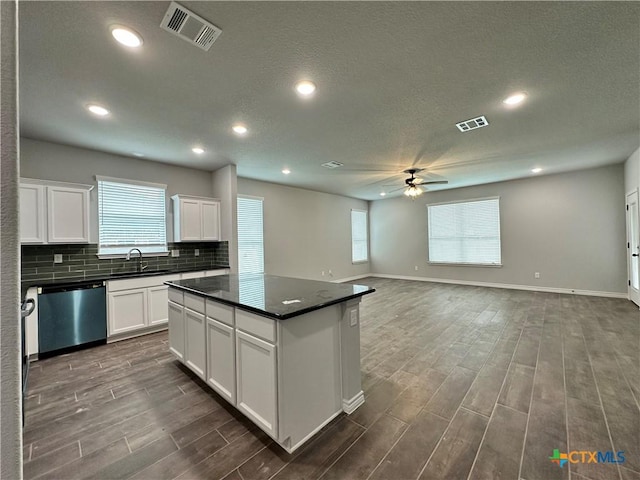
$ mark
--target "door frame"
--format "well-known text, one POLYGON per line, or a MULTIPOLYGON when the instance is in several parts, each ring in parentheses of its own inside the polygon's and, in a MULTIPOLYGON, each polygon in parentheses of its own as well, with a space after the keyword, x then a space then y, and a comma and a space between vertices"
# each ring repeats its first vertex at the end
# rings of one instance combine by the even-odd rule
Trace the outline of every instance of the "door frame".
MULTIPOLYGON (((626 254, 626 260, 628 275, 628 299, 640 307, 640 288, 636 289, 632 286, 631 278, 632 270, 631 266, 634 249, 636 254, 640 253, 640 245, 635 246, 631 245, 631 224, 632 218, 631 214, 629 198, 635 195, 635 200, 637 207, 638 215, 635 219, 638 230, 638 234, 640 235, 640 195, 637 188, 625 194, 625 212, 626 234, 627 245, 626 254)), ((638 285, 640 285, 640 264, 638 268, 638 285)), ((640 243, 640 239, 638 239, 638 243, 640 243)), ((637 261, 640 263, 640 259, 637 261)))

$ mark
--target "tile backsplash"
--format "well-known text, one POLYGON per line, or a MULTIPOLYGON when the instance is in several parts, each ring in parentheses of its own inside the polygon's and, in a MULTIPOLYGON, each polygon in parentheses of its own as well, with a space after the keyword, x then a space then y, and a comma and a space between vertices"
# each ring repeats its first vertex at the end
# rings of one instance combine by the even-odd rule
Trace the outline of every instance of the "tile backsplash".
MULTIPOLYGON (((104 273, 109 274, 135 271, 137 264, 137 256, 128 261, 124 259, 101 259, 97 258, 98 244, 56 244, 54 245, 23 245, 21 251, 21 281, 48 280, 71 278, 81 278, 98 275, 104 273), (54 255, 62 255, 62 263, 54 263, 54 255)), ((143 257, 143 265, 147 265, 145 271, 172 269, 207 269, 217 265, 229 265, 228 242, 182 243, 168 243, 168 251, 179 250, 179 257, 165 256, 155 256, 143 257), (195 255, 195 249, 199 250, 199 256, 195 255)))

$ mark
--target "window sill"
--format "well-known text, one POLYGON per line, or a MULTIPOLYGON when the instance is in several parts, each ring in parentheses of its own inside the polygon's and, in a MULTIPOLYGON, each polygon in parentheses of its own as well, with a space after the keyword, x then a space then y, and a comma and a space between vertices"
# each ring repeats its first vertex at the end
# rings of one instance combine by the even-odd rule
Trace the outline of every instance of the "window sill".
POLYGON ((369 261, 368 259, 366 260, 352 261, 352 264, 355 265, 361 264, 365 264, 369 263, 369 261))
POLYGON ((470 263, 465 263, 443 262, 429 262, 429 260, 426 264, 436 266, 449 266, 472 267, 481 267, 498 268, 502 268, 503 264, 492 264, 470 263))

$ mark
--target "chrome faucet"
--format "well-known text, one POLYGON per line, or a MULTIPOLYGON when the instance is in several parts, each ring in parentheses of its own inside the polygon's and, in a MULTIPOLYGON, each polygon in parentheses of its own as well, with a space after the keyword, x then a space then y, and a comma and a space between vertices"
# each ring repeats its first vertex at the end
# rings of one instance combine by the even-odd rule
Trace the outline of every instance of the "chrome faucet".
POLYGON ((131 249, 130 249, 126 256, 126 260, 129 261, 131 258, 131 254, 132 252, 137 251, 139 255, 138 258, 138 266, 137 271, 141 273, 143 269, 142 264, 142 252, 137 248, 133 248, 131 249))

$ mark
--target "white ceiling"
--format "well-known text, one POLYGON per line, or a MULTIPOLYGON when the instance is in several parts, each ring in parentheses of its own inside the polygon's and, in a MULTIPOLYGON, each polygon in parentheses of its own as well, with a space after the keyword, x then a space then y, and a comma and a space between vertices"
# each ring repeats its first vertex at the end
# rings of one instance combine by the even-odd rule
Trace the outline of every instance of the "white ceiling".
POLYGON ((406 167, 428 167, 427 179, 445 177, 451 184, 431 189, 457 187, 530 176, 533 166, 552 173, 622 162, 640 145, 640 4, 636 2, 180 2, 223 30, 220 37, 207 53, 159 28, 170 2, 22 2, 20 3, 20 119, 22 136, 130 156, 141 151, 147 159, 209 170, 234 162, 241 176, 366 199, 378 199, 385 183, 402 186, 406 167), (116 43, 108 30, 113 23, 126 25, 141 33, 145 44, 135 52, 116 43), (300 100, 292 89, 299 79, 311 79, 319 86, 313 100, 300 100), (462 134, 454 123, 481 115, 487 116, 490 126, 462 134), (507 109, 501 102, 509 93, 525 90, 529 100, 517 109, 507 109), (89 102, 103 103, 113 113, 107 118, 95 118, 83 108, 89 102), (239 139, 230 129, 238 120, 248 125, 250 135, 239 139), (329 171, 319 165, 332 159, 346 165, 329 171), (199 157, 190 151, 196 143, 205 146, 207 153, 199 157), (288 177, 280 172, 285 166, 293 171, 288 177))

